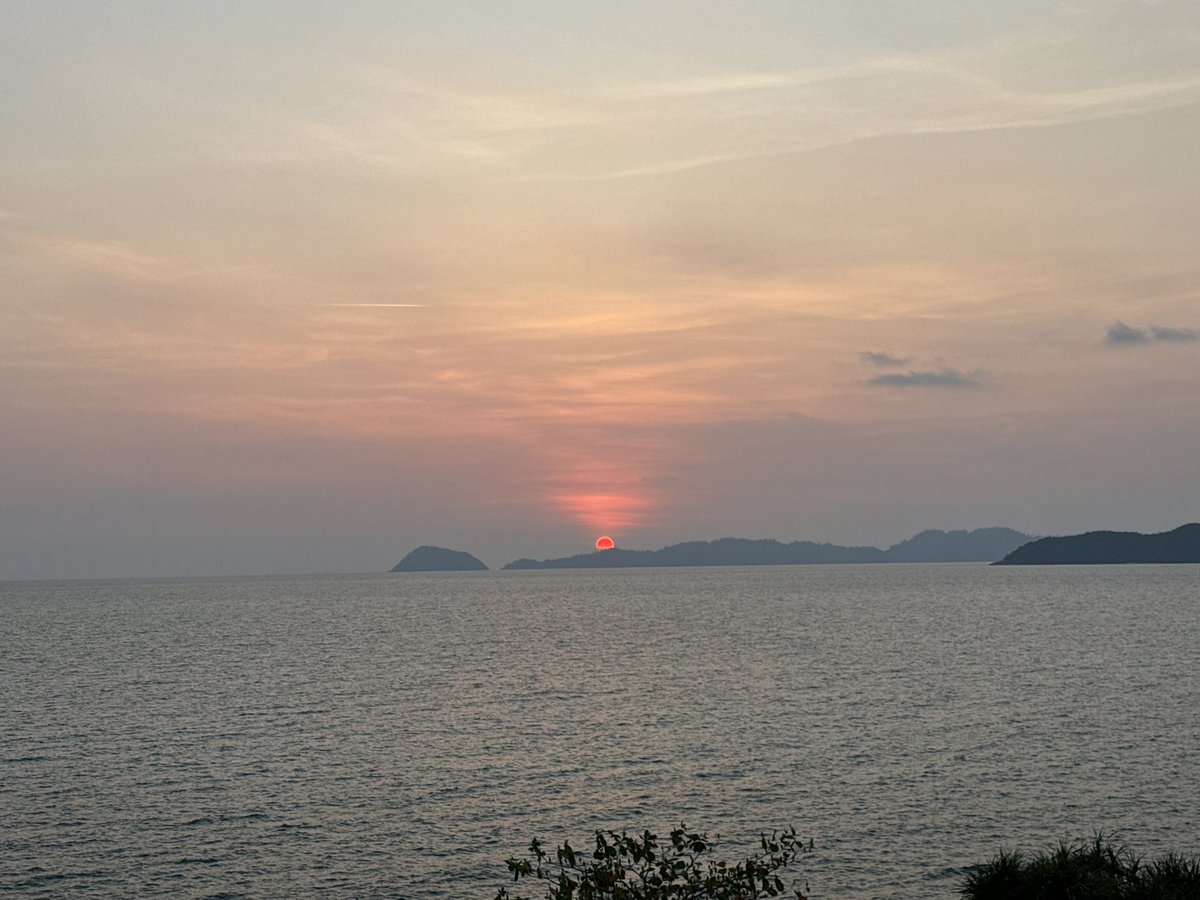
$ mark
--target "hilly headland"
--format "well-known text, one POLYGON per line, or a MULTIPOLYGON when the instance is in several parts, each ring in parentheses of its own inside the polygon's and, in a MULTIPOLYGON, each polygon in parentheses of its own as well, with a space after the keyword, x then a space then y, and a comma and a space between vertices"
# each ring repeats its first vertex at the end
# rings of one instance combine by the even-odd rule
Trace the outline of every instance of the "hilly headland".
POLYGON ((1170 531, 1154 534, 1131 532, 1097 531, 1068 536, 1040 538, 1015 549, 994 564, 1001 565, 1083 565, 1200 563, 1200 523, 1190 523, 1170 531))
POLYGON ((630 550, 618 548, 547 560, 519 559, 502 567, 507 570, 592 568, 788 565, 925 562, 993 562, 1034 538, 1009 528, 984 528, 971 531, 926 531, 886 549, 869 546, 849 546, 801 541, 786 543, 775 540, 758 540, 734 538, 679 543, 656 550, 630 550))

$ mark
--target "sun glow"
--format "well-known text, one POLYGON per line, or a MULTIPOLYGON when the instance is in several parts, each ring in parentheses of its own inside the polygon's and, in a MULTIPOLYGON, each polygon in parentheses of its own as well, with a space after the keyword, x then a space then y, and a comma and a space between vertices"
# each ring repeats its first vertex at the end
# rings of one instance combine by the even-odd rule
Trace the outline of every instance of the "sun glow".
POLYGON ((581 524, 597 530, 610 527, 634 528, 643 523, 653 504, 646 498, 613 492, 600 493, 557 494, 553 499, 556 505, 581 524))

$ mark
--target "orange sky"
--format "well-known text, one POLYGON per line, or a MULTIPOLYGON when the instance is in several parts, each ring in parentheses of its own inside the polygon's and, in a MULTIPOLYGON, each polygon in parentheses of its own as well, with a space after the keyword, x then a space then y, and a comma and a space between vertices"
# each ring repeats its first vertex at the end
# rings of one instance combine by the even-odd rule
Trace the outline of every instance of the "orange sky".
POLYGON ((296 5, 282 23, 271 4, 175 8, 74 2, 8 5, 0 13, 0 237, 0 540, 0 577, 384 569, 419 542, 475 551, 490 563, 584 551, 601 532, 630 547, 728 535, 889 544, 923 528, 1004 525, 1042 534, 1102 527, 1164 529, 1196 517, 1200 323, 1196 254, 1200 232, 1200 16, 1192 3, 1095 3, 982 11, 953 4, 881 5, 866 24, 853 9, 607 4, 405 4, 296 5))

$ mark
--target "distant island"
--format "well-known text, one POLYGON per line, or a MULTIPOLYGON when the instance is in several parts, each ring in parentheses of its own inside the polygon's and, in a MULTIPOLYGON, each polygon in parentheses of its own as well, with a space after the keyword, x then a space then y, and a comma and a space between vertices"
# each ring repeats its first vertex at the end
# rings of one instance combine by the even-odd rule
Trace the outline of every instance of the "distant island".
POLYGON ((1168 532, 1153 534, 1129 532, 1098 531, 1068 536, 1042 538, 1020 546, 998 561, 996 565, 1062 565, 1200 563, 1200 524, 1190 523, 1168 532))
POLYGON ((489 568, 481 561, 470 553, 431 546, 422 546, 413 550, 389 571, 394 572, 478 571, 484 571, 489 568))
POLYGON ((985 528, 971 531, 925 531, 886 550, 868 546, 848 546, 800 541, 785 544, 776 540, 755 540, 735 538, 680 543, 657 550, 627 550, 619 548, 548 560, 519 559, 503 567, 507 570, 547 569, 780 565, 925 562, 993 562, 1034 538, 1008 528, 985 528))

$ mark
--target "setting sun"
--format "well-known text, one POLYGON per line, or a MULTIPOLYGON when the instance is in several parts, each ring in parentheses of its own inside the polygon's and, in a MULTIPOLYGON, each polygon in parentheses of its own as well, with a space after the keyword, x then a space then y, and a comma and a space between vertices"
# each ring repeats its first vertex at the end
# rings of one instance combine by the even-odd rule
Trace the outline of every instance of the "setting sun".
POLYGON ((596 540, 595 545, 596 549, 600 551, 610 550, 615 547, 615 542, 610 536, 601 536, 596 540))

